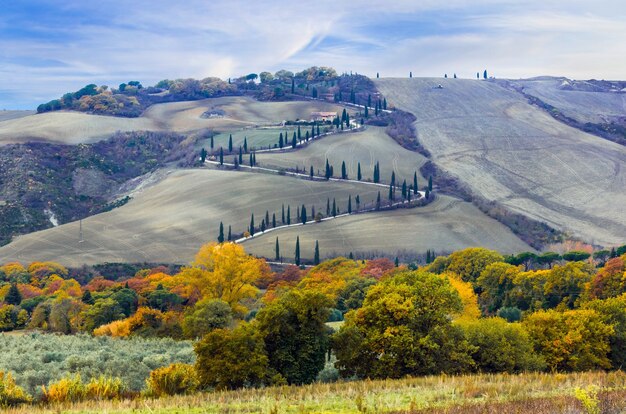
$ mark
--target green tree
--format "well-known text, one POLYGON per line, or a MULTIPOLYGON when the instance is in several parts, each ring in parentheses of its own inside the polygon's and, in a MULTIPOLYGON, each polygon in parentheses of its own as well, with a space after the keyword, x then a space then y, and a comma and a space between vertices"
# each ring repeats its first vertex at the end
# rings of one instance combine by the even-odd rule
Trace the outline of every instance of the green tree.
POLYGON ((357 173, 357 177, 358 181, 361 181, 362 179, 361 167, 361 163, 359 162, 358 161, 357 173))
POLYGON ((432 176, 429 176, 428 183, 428 188, 429 192, 432 192, 433 188, 433 183, 432 185, 433 179, 432 181, 432 176))
POLYGON ((197 357, 195 367, 201 386, 205 388, 210 387, 218 389, 234 389, 246 386, 260 386, 268 382, 269 364, 262 337, 254 326, 246 323, 241 323, 235 330, 221 329, 215 329, 204 336, 200 341, 195 344, 194 349, 197 357))
POLYGON ((588 259, 591 255, 590 253, 582 251, 570 251, 563 254, 562 258, 567 261, 583 261, 588 259))
POLYGON ((213 134, 210 139, 210 147, 212 151, 214 148, 214 139, 213 134))
POLYGON ((457 373, 466 371, 474 365, 469 353, 473 349, 464 338, 462 330, 451 323, 450 315, 462 311, 462 302, 456 290, 447 279, 427 272, 404 271, 386 279, 369 288, 362 307, 347 314, 345 323, 333 337, 333 345, 337 358, 336 366, 342 375, 348 377, 355 375, 361 378, 400 378, 410 375, 425 375, 439 373, 457 373))
POLYGON ((447 267, 448 271, 455 273, 461 277, 463 281, 470 282, 475 282, 485 268, 492 263, 503 261, 503 257, 497 252, 482 248, 469 248, 452 253, 449 257, 449 263, 447 267))
POLYGON ((223 149, 224 148, 220 147, 219 158, 219 164, 222 165, 223 165, 224 159, 223 149))
POLYGON ((228 241, 232 241, 232 236, 231 225, 229 225, 228 230, 228 234, 227 239, 228 241))
POLYGON ((216 329, 225 328, 229 327, 233 321, 233 311, 228 303, 218 299, 203 299, 187 310, 182 324, 183 332, 186 338, 193 339, 201 338, 210 332, 216 329))
POLYGON ((233 143, 232 134, 229 135, 228 151, 231 152, 233 151, 233 143))
POLYGON ((284 147, 284 143, 282 131, 279 136, 279 148, 283 149, 282 148, 284 147))
POLYGON ((348 203, 347 208, 348 215, 349 214, 353 213, 352 212, 352 206, 351 195, 349 195, 348 203))
POLYGON ((315 381, 318 373, 324 368, 325 358, 329 348, 328 329, 325 324, 330 314, 331 301, 327 296, 319 292, 308 290, 291 290, 279 299, 271 303, 257 313, 257 318, 259 329, 264 339, 270 367, 285 378, 288 384, 307 384, 315 381))
POLYGON ((200 152, 201 163, 204 164, 206 160, 207 152, 205 148, 202 148, 200 152))
POLYGON ((345 161, 342 161, 342 165, 341 169, 342 179, 347 179, 348 177, 346 169, 345 161))
POLYGON ((292 139, 292 144, 291 142, 292 148, 296 148, 297 144, 296 132, 294 131, 292 139))
POLYGON ((244 137, 243 149, 247 154, 248 150, 247 137, 244 137))
POLYGON ((251 236, 254 236, 255 230, 254 214, 251 214, 250 226, 249 227, 249 232, 251 236))
POLYGON ((89 290, 85 290, 82 296, 81 301, 86 304, 91 305, 95 304, 94 303, 94 299, 89 290))
POLYGON ((484 79, 487 79, 488 76, 487 71, 485 68, 483 75, 484 79))
POLYGON ((287 211, 286 224, 289 225, 291 224, 291 217, 290 210, 290 206, 288 206, 287 209, 287 211))
POLYGON ((238 162, 239 164, 243 164, 243 150, 241 146, 239 148, 239 153, 238 162))
POLYGON ((148 294, 146 298, 147 304, 150 308, 156 309, 162 312, 168 311, 180 306, 183 302, 182 298, 176 294, 169 291, 159 284, 156 289, 148 294))
POLYGON ((275 260, 278 261, 280 260, 280 250, 279 241, 278 237, 276 237, 275 248, 275 260))
POLYGON ((303 204, 301 208, 300 217, 303 225, 305 225, 307 220, 307 213, 305 205, 303 204))
POLYGON ((4 299, 4 302, 9 305, 19 305, 22 301, 22 297, 21 293, 20 293, 16 283, 12 283, 10 286, 8 291, 4 299))

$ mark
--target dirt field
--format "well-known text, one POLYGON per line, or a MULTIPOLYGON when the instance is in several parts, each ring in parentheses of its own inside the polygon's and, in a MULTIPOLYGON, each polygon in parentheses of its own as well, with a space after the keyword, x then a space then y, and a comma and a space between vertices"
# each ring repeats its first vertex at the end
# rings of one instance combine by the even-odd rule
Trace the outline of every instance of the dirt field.
POLYGON ((71 144, 90 142, 107 137, 118 131, 140 130, 185 132, 199 130, 206 128, 223 131, 236 130, 257 125, 276 124, 285 120, 310 119, 311 112, 320 111, 342 111, 341 107, 328 103, 316 101, 274 102, 261 102, 245 97, 226 97, 220 98, 153 105, 139 118, 128 118, 94 115, 76 112, 59 111, 32 115, 0 122, 0 144, 30 141, 50 141, 71 144), (215 110, 224 111, 223 117, 202 118, 205 112, 215 110))
POLYGON ((0 263, 16 260, 27 262, 38 260, 54 260, 69 266, 117 261, 128 262, 149 261, 187 263, 202 244, 217 238, 220 220, 227 227, 232 224, 233 232, 241 233, 249 226, 251 213, 255 213, 255 223, 259 225, 267 210, 277 215, 277 220, 281 221, 281 205, 291 205, 292 222, 296 221, 295 207, 305 203, 310 216, 312 206, 325 214, 327 198, 336 198, 338 207, 345 211, 349 194, 353 197, 359 194, 363 203, 374 200, 378 191, 377 187, 352 183, 316 182, 275 175, 242 172, 195 169, 175 171, 163 180, 137 194, 128 204, 109 212, 83 219, 84 242, 79 244, 79 223, 75 222, 22 236, 0 249, 0 263))
POLYGON ((406 209, 349 216, 317 224, 282 229, 242 243, 246 250, 256 255, 273 258, 275 253, 275 238, 279 238, 282 253, 286 261, 293 261, 296 236, 300 236, 301 254, 302 258, 313 259, 315 240, 319 241, 321 257, 325 257, 331 253, 338 253, 346 256, 350 253, 379 252, 393 255, 400 251, 411 251, 417 253, 425 253, 427 249, 447 252, 468 247, 481 246, 507 253, 533 250, 517 238, 508 228, 496 221, 487 217, 471 204, 446 196, 440 196, 434 203, 422 208, 406 209))
POLYGON ((587 86, 586 82, 574 81, 563 78, 540 78, 527 80, 511 81, 515 84, 522 86, 524 91, 559 109, 563 114, 580 122, 607 123, 618 117, 626 117, 626 93, 620 93, 604 91, 599 91, 587 86))
POLYGON ((419 139, 431 153, 435 162, 467 183, 478 193, 490 200, 496 200, 511 209, 561 229, 588 242, 604 245, 620 244, 626 241, 626 166, 626 148, 567 126, 557 121, 541 110, 528 104, 520 94, 505 89, 491 82, 455 79, 414 79, 381 79, 375 81, 390 103, 415 114, 419 139))
POLYGON ((313 142, 305 148, 286 153, 257 153, 257 161, 259 165, 283 168, 305 168, 308 172, 311 165, 323 175, 326 159, 333 165, 335 176, 341 176, 341 162, 345 161, 349 178, 356 179, 358 163, 360 160, 363 179, 371 179, 373 175, 373 169, 377 161, 380 163, 381 173, 381 181, 389 183, 392 169, 396 172, 396 176, 400 183, 405 179, 412 183, 414 172, 418 171, 418 186, 420 187, 425 184, 425 180, 420 176, 419 169, 426 160, 421 154, 404 149, 385 133, 383 127, 367 127, 366 131, 359 132, 335 134, 313 142))

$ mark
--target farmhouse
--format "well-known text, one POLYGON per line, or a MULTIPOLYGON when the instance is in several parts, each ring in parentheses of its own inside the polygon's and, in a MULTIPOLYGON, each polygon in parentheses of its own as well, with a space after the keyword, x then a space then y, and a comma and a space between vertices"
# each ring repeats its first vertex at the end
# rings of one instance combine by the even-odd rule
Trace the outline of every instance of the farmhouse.
POLYGON ((321 121, 325 122, 328 121, 332 121, 337 117, 337 113, 333 112, 312 112, 311 115, 312 120, 317 121, 321 121))

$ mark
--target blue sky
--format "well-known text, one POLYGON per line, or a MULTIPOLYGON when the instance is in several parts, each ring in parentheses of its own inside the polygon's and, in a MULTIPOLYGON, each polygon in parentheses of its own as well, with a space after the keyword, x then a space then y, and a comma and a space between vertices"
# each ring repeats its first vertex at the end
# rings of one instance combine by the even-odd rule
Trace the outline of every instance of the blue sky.
POLYGON ((323 0, 304 2, 281 0, 269 1, 209 0, 173 1, 169 0, 101 1, 0 0, 0 109, 27 109, 90 83, 114 85, 130 80, 140 80, 145 86, 166 78, 219 76, 223 78, 267 70, 273 72, 280 69, 299 70, 312 65, 334 66, 338 71, 353 71, 373 76, 378 72, 383 76, 431 76, 456 73, 461 77, 471 77, 486 68, 497 77, 517 78, 544 75, 560 75, 578 79, 626 79, 626 2, 622 0, 570 1, 544 0, 498 0, 340 1, 323 0))

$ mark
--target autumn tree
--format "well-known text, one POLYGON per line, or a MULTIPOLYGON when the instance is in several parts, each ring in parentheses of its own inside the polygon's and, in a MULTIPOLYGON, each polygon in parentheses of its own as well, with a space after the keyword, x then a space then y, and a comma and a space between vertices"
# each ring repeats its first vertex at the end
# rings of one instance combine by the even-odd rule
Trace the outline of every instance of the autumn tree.
POLYGON ((564 312, 560 312, 553 310, 536 312, 523 319, 523 325, 528 332, 532 343, 536 351, 543 356, 550 370, 567 371, 584 371, 598 369, 609 369, 611 365, 608 355, 610 350, 609 338, 615 333, 613 327, 605 323, 599 313, 591 309, 587 310, 572 310, 564 312))
POLYGON ((241 304, 242 300, 255 297, 258 291, 254 284, 260 276, 268 271, 267 266, 263 260, 255 258, 246 254, 242 246, 234 243, 226 243, 220 244, 210 243, 203 246, 196 255, 194 262, 188 267, 183 268, 177 277, 194 292, 193 296, 204 299, 219 299, 229 304, 236 314, 243 314, 246 310, 245 306, 241 304))
POLYGON ((482 248, 469 248, 452 253, 449 257, 449 263, 447 266, 446 270, 458 274, 464 281, 475 282, 480 275, 480 274, 489 264, 503 261, 503 257, 497 252, 482 248))
POLYGON ((268 382, 269 366, 263 340, 256 328, 249 324, 243 323, 233 330, 219 329, 211 331, 195 344, 194 349, 197 357, 195 367, 202 387, 210 387, 218 389, 233 389, 245 386, 259 386, 268 382))
POLYGON ((198 302, 186 311, 182 326, 185 337, 192 339, 200 338, 215 329, 226 328, 233 322, 233 313, 229 304, 219 299, 205 299, 198 302))
POLYGON ((330 299, 321 293, 313 291, 291 290, 259 311, 256 318, 260 332, 264 340, 270 367, 282 376, 290 384, 304 384, 313 382, 324 366, 326 354, 329 346, 328 331, 325 323, 328 319, 331 303, 330 299))
POLYGON ((338 360, 336 364, 342 375, 375 378, 399 378, 409 375, 424 375, 444 372, 448 373, 463 372, 474 364, 468 354, 471 349, 459 328, 452 325, 449 315, 462 310, 462 303, 456 291, 447 279, 430 273, 405 271, 384 280, 369 289, 362 307, 347 314, 345 323, 333 337, 333 344, 338 360))

